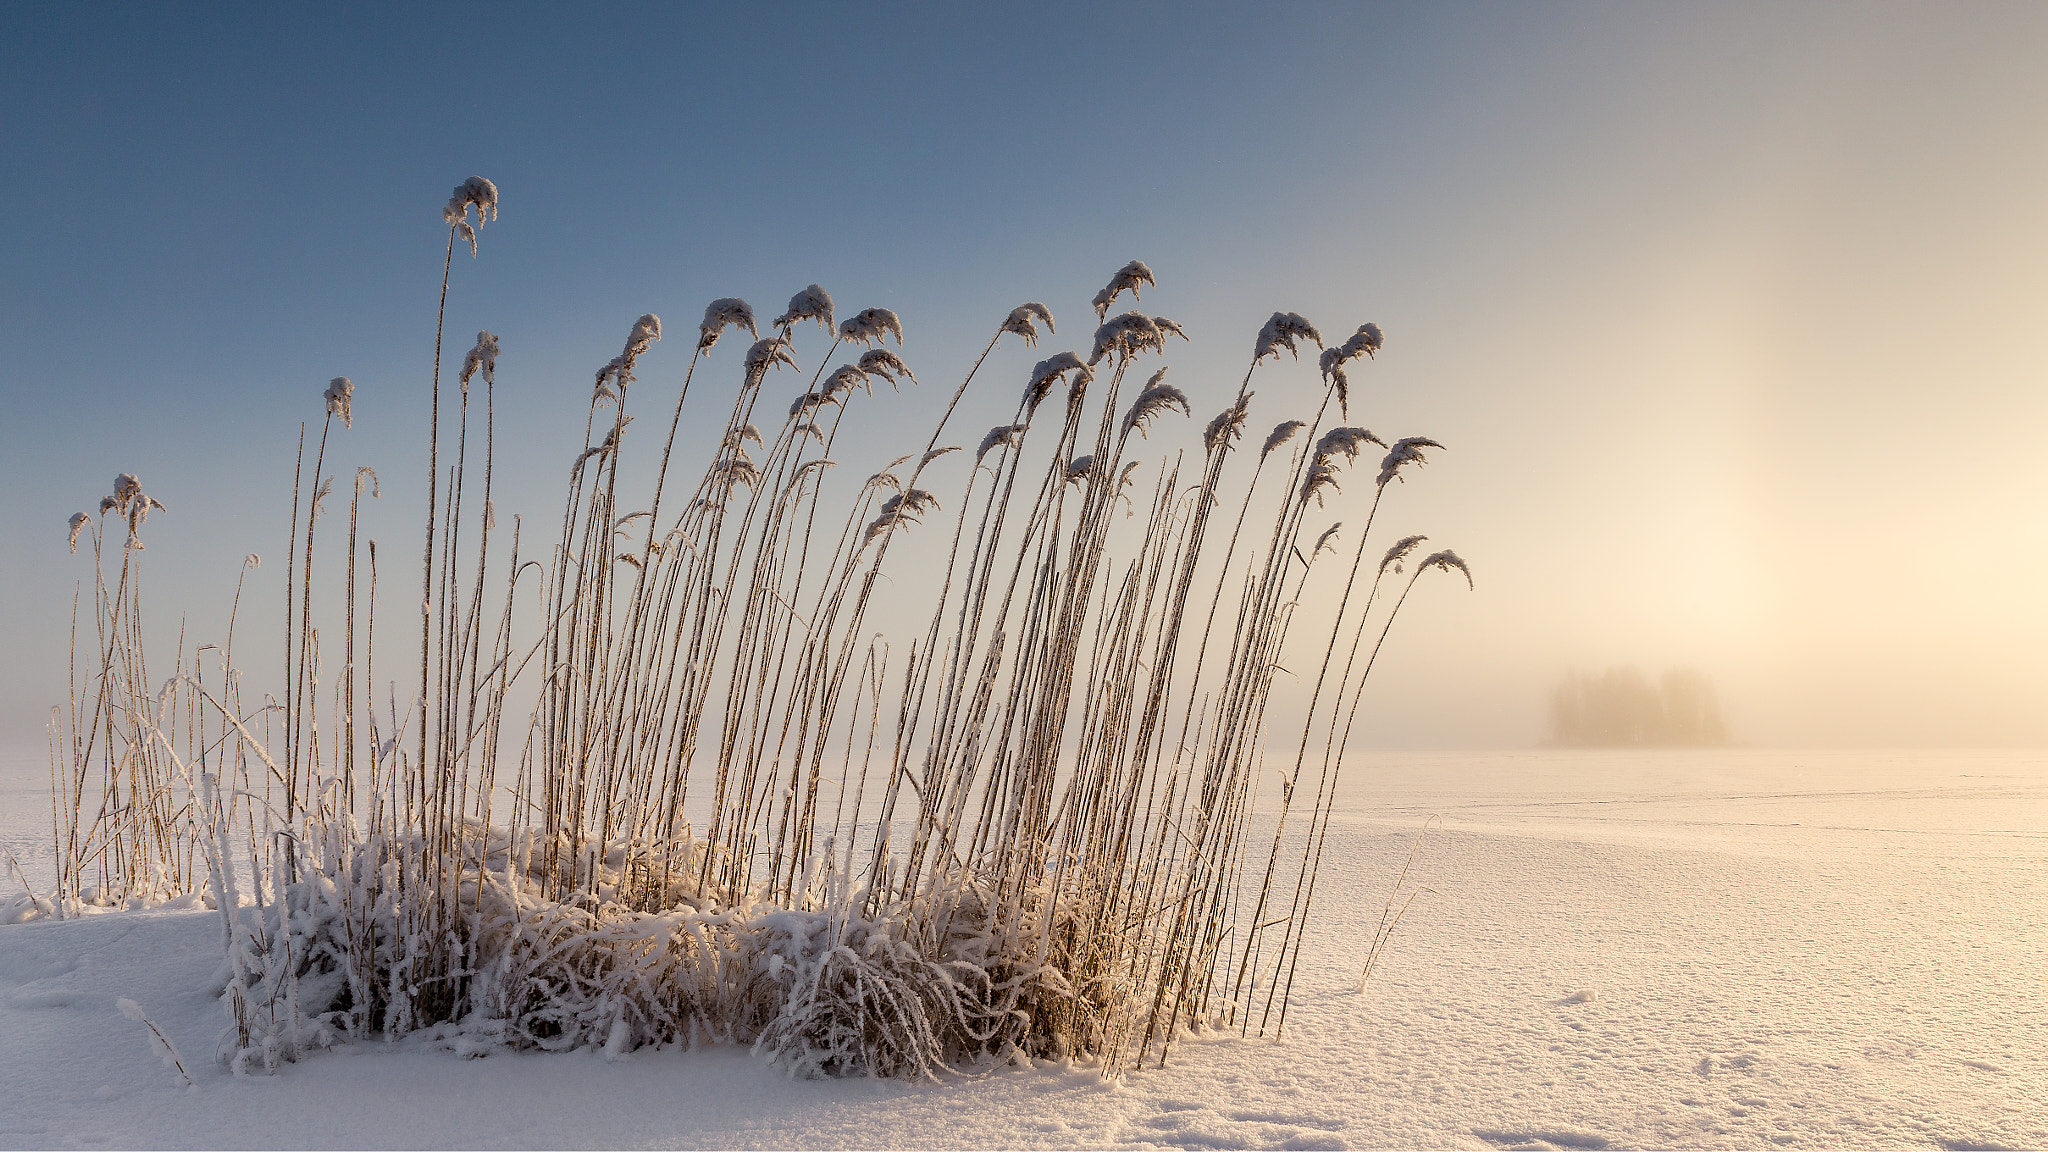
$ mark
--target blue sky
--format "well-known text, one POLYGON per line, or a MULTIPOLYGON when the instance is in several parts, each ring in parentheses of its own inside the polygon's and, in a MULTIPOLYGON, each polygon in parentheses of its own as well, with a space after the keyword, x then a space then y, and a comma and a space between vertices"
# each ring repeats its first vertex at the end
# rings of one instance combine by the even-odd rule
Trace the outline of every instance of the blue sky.
MULTIPOLYGON (((151 603, 215 633, 243 553, 281 551, 296 430, 333 374, 357 381, 359 418, 345 452, 384 475, 389 533, 410 539, 448 187, 473 172, 499 183, 504 211, 454 269, 447 326, 458 349, 481 326, 499 333, 507 506, 551 509, 595 370, 643 310, 685 329, 711 297, 739 294, 769 315, 808 282, 904 316, 907 358, 932 387, 874 408, 876 435, 923 416, 1014 303, 1044 299, 1063 322, 1052 349, 1086 342, 1087 299, 1124 259, 1144 258, 1161 278, 1145 300, 1196 337, 1168 359, 1203 417, 1233 392, 1254 331, 1273 309, 1301 311, 1331 333, 1374 319, 1390 340, 1363 380, 1362 421, 1384 435, 1433 434, 1452 448, 1404 493, 1394 524, 1459 548, 1479 568, 1481 593, 1419 605, 1374 718, 1385 743, 1513 746, 1538 738, 1544 685, 1565 666, 1697 664, 1721 681, 1739 735, 1761 742, 2035 744, 2047 741, 2044 500, 2042 319, 2048 15, 2020 6, 1333 6, 789 6, 768 17, 750 8, 12 7, 0 19, 0 466, 12 497, 0 513, 0 739, 38 742, 40 715, 63 696, 64 617, 84 564, 62 549, 62 521, 132 470, 172 511, 150 527, 151 603)), ((968 440, 1003 417, 1037 350, 1005 350, 963 414, 968 440)), ((1260 384, 1277 408, 1315 389, 1306 366, 1260 384)), ((689 348, 672 339, 641 377, 672 388, 689 348)))

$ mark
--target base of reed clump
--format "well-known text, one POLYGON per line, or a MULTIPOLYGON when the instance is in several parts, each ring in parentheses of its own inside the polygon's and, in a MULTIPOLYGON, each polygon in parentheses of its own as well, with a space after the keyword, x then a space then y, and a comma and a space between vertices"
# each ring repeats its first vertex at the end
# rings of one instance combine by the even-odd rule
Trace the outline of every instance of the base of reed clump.
MULTIPOLYGON (((942 923, 919 922, 919 909, 903 905, 870 911, 865 892, 847 890, 828 876, 808 909, 753 902, 727 906, 672 885, 650 913, 617 901, 614 894, 633 884, 626 861, 662 867, 622 841, 606 852, 592 891, 552 901, 526 866, 533 846, 471 826, 470 867, 453 889, 460 906, 441 948, 422 949, 409 907, 379 882, 403 871, 402 853, 362 846, 260 906, 244 903, 222 916, 230 964, 223 994, 235 1023, 223 1036, 221 1056, 239 1071, 272 1070, 312 1049, 354 1040, 404 1035, 438 1023, 440 1037, 473 1053, 492 1046, 549 1051, 590 1050, 612 1057, 646 1046, 743 1044, 799 1076, 933 1077, 945 1070, 1073 1057, 1103 1050, 1111 1030, 1130 1028, 1128 1002, 1077 993, 1064 978, 1058 930, 1036 943, 1007 939, 989 917, 993 895, 965 884, 945 895, 942 923), (457 961, 451 971, 434 970, 443 955, 457 961)), ((685 855, 699 846, 685 840, 668 848, 685 855)), ((1076 918, 1055 912, 1044 920, 1071 925, 1076 918)))
MULTIPOLYGON (((1021 304, 999 323, 924 439, 856 484, 836 482, 842 418, 878 386, 916 387, 895 313, 870 307, 839 323, 822 287, 799 291, 765 337, 745 301, 710 303, 677 390, 653 407, 667 427, 650 490, 635 499, 619 465, 661 320, 645 314, 596 376, 557 531, 537 553, 521 519, 501 527, 493 502, 496 336, 483 331, 445 388, 437 339, 427 443, 427 518, 418 631, 378 628, 379 548, 359 519, 380 481, 357 468, 342 543, 316 549, 331 434, 352 424, 354 385, 335 377, 317 440, 302 434, 285 568, 284 682, 259 695, 243 687, 228 642, 185 653, 161 685, 147 674, 141 620, 141 529, 156 503, 125 473, 95 518, 72 518, 95 557, 90 672, 52 722, 57 892, 22 914, 76 914, 90 893, 148 900, 204 888, 221 911, 231 1025, 220 1047, 238 1070, 273 1069, 320 1044, 429 1032, 473 1045, 621 1053, 650 1044, 745 1043, 797 1074, 932 1077, 947 1069, 1046 1059, 1095 1061, 1108 1076, 1166 1058, 1190 1030, 1280 1033, 1360 695, 1391 625, 1423 571, 1470 572, 1451 551, 1411 559, 1423 536, 1400 537, 1368 565, 1368 541, 1384 495, 1440 444, 1347 426, 1351 371, 1382 347, 1375 324, 1331 345, 1298 313, 1273 313, 1237 386, 1194 443, 1169 450, 1162 420, 1194 404, 1160 367, 1139 386, 1130 369, 1186 333, 1170 319, 1111 308, 1156 280, 1133 260, 1096 296, 1093 346, 1035 362, 1013 413, 968 453, 942 443, 964 396, 1006 336, 1032 347, 1054 324, 1043 303, 1021 304), (730 404, 694 418, 723 432, 689 478, 676 440, 696 371, 735 328, 752 336, 730 404), (1255 372, 1294 361, 1306 343, 1323 349, 1302 411, 1241 455, 1255 372), (911 531, 934 534, 937 602, 877 607, 890 549, 911 531), (1282 663, 1309 689, 1300 726, 1268 747, 1268 704, 1282 663), (1367 443, 1386 453, 1351 522, 1318 526, 1367 443), (810 322, 832 338, 804 383, 770 394, 810 322)), ((446 208, 443 303, 458 244, 496 214, 496 187, 472 177, 446 208)))

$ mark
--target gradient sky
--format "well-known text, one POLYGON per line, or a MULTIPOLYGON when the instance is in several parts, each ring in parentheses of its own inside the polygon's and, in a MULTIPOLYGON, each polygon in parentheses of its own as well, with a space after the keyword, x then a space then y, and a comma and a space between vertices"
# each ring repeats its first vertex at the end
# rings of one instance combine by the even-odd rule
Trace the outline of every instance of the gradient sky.
MULTIPOLYGON (((500 334, 501 446, 518 468, 499 507, 550 514, 591 379, 644 310, 683 333, 713 296, 742 295, 767 317, 805 283, 901 313, 925 390, 876 403, 873 429, 921 425, 1010 306, 1043 299, 1063 322, 1045 348, 1004 350, 965 406, 962 439, 1006 418, 1031 359, 1088 340, 1087 299, 1126 258, 1147 260, 1161 281, 1143 302, 1195 336, 1167 358, 1203 420, 1232 396, 1254 332, 1273 309, 1300 311, 1337 336, 1376 320, 1388 346, 1356 375, 1354 417, 1384 436, 1430 434, 1450 447, 1395 495, 1381 523, 1456 548, 1474 564, 1479 591, 1435 585, 1404 614, 1367 705, 1378 745, 1517 746, 1541 738, 1546 687, 1566 667, 1696 665, 1718 681, 1739 740, 1820 746, 2048 744, 2048 146, 2048 7, 1823 5, 815 6, 585 9, 350 6, 7 6, 0 23, 0 591, 0 742, 40 743, 41 716, 62 697, 70 589, 89 569, 64 549, 64 521, 131 470, 171 509, 148 528, 152 627, 217 639, 242 554, 282 552, 295 436, 330 375, 355 378, 358 420, 344 451, 385 477, 384 532, 412 540, 447 188, 474 172, 501 186, 502 216, 455 268, 447 326, 458 349, 479 326, 500 334)), ((1260 380, 1265 422, 1317 388, 1307 363, 1260 380)), ((643 362, 641 387, 674 388, 689 346, 674 338, 643 362)), ((251 594, 273 616, 283 573, 268 565, 251 594)))

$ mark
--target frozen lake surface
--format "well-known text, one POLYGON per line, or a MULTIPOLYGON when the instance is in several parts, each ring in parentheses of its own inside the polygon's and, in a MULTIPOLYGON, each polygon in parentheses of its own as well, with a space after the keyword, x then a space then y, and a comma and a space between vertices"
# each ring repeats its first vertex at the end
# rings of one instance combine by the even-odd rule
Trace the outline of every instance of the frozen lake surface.
MULTIPOLYGON (((2048 750, 1797 751, 1733 750, 1365 753, 1347 770, 1284 1040, 1222 1037, 1180 1044, 1170 1064, 1106 1086, 1088 1068, 1013 1069, 939 1085, 791 1080, 739 1049, 640 1053, 614 1065, 589 1055, 460 1057, 424 1042, 336 1049, 266 1078, 235 1080, 209 1059, 224 1016, 204 990, 217 962, 218 919, 211 913, 149 912, 0 926, 0 1147, 874 1146, 1995 1148, 2048 1147, 2048 750), (1376 924, 1421 826, 1434 815, 1407 885, 1425 884, 1362 993, 1357 979, 1376 924), (186 1056, 200 1089, 186 1093, 147 1051, 141 1028, 115 1011, 116 997, 136 999, 186 1056)), ((0 771, 0 842, 35 871, 48 866, 46 769, 33 753, 0 771)))

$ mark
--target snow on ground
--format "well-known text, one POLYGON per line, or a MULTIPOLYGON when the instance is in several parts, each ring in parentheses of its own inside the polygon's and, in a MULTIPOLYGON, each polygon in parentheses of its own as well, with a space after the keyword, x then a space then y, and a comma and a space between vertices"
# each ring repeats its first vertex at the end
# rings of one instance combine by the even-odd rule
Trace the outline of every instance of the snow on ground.
MULTIPOLYGON (((217 959, 218 920, 208 912, 117 913, 0 927, 0 1147, 893 1146, 1437 1147, 2044 1148, 2048 1137, 2048 752, 1828 752, 1732 751, 1372 754, 1345 788, 1284 1040, 1213 1039, 1181 1044, 1169 1065, 1106 1086, 1087 1068, 1014 1069, 940 1085, 792 1081, 738 1049, 641 1053, 612 1065, 593 1055, 460 1057, 418 1041, 320 1053, 275 1077, 234 1080, 210 1058, 223 1018, 205 990, 217 959), (1396 932, 1367 992, 1356 981, 1376 921, 1425 818, 1436 814, 1409 881, 1428 885, 1396 932), (133 998, 183 1053, 199 1087, 187 1092, 114 1004, 133 998)), ((36 762, 0 780, 0 846, 33 849, 49 811, 36 762)))

